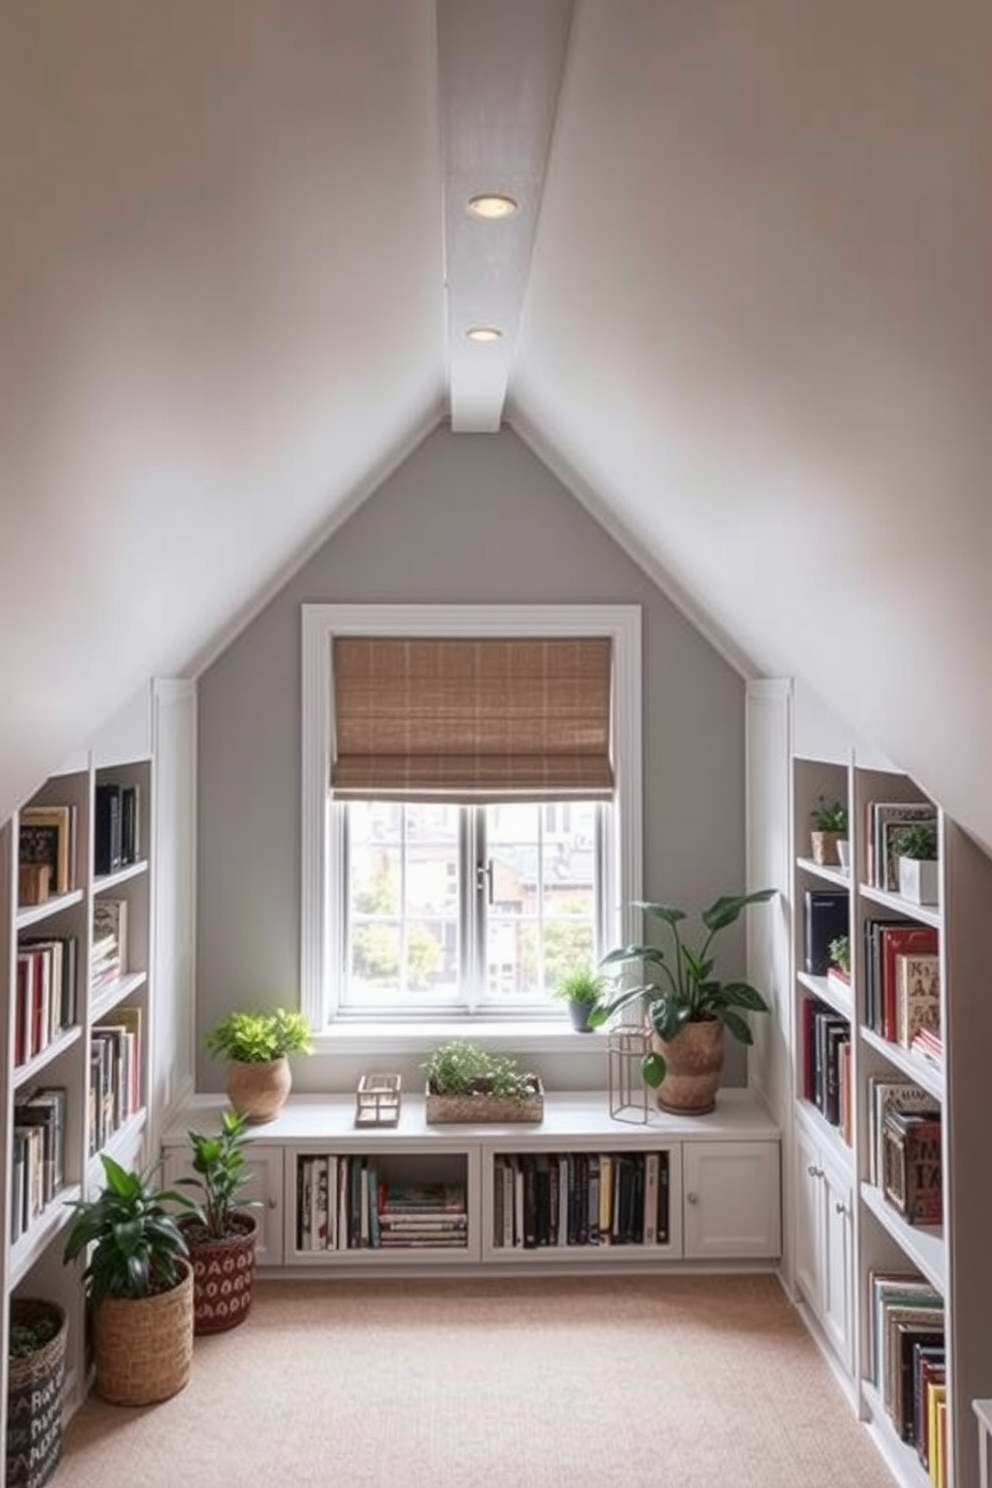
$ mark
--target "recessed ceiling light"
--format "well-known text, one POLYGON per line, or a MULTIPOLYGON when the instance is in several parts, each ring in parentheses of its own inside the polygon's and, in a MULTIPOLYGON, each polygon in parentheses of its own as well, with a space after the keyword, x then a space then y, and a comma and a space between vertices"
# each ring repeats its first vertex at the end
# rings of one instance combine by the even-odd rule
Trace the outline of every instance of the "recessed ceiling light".
POLYGON ((497 193, 481 193, 471 197, 468 203, 468 210, 472 215, 487 220, 499 220, 513 215, 519 209, 516 200, 508 195, 497 193))
POLYGON ((493 342, 501 339, 502 333, 499 329, 489 326, 475 326, 466 331, 467 338, 475 342, 493 342))

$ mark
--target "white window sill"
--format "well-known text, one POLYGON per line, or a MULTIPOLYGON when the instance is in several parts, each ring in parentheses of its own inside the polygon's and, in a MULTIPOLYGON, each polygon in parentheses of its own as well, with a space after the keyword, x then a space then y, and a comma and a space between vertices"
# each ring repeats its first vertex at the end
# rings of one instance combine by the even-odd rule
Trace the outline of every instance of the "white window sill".
POLYGON ((457 1038, 512 1054, 556 1053, 597 1055, 606 1058, 605 1032, 577 1033, 562 1019, 542 1021, 478 1021, 459 1019, 400 1026, 389 1022, 340 1022, 314 1037, 314 1052, 319 1054, 350 1053, 373 1056, 385 1052, 415 1055, 429 1052, 440 1043, 457 1038))

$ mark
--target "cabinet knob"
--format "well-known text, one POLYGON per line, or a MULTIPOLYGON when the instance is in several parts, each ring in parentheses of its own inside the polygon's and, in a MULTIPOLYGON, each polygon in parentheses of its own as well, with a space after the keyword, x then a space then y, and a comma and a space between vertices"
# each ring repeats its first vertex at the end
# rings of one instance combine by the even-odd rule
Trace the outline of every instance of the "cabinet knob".
POLYGON ((810 1163, 807 1168, 808 1175, 815 1178, 822 1178, 824 1175, 823 1170, 814 1164, 810 1163))
POLYGON ((698 1203, 698 1197, 697 1193, 691 1191, 686 1194, 687 1203, 694 1204, 698 1203))
POLYGON ((835 1212, 840 1215, 844 1215, 848 1212, 845 1203, 841 1201, 835 1201, 835 1212))
POLYGON ((275 1210, 277 1207, 277 1201, 275 1197, 270 1197, 267 1202, 268 1202, 268 1208, 271 1210, 275 1210))

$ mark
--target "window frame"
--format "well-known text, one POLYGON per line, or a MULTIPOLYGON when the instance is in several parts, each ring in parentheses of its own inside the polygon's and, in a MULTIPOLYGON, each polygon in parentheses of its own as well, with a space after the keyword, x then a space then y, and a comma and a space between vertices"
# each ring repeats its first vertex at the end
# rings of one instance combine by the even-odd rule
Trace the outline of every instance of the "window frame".
MULTIPOLYGON (((508 637, 590 635, 610 637, 613 645, 612 696, 615 830, 613 860, 605 865, 607 916, 614 924, 603 926, 607 942, 620 941, 624 905, 641 897, 642 857, 642 797, 641 610, 639 605, 509 604, 313 604, 302 604, 301 688, 302 702, 301 818, 301 1005, 318 1039, 333 1040, 335 1029, 355 1022, 355 1014, 336 1020, 337 1008, 329 992, 334 970, 327 965, 331 943, 344 944, 344 895, 331 892, 346 866, 335 854, 335 838, 328 784, 331 743, 333 736, 332 637, 340 634, 508 637)), ((412 1018, 406 1023, 392 1015, 382 1021, 394 1044, 397 1032, 423 1033, 423 1022, 412 1018)), ((465 1025, 481 1035, 486 1025, 485 1014, 459 1015, 465 1025)), ((370 1011, 369 1027, 377 1021, 370 1011)))

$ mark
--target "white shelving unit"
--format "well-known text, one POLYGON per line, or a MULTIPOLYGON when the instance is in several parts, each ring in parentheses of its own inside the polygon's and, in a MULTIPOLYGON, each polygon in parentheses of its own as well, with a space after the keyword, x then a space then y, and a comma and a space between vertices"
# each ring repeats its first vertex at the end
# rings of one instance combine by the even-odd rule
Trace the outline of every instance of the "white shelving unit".
MULTIPOLYGON (((0 1056, 3 1060, 5 1094, 0 1111, 0 1265, 4 1292, 2 1361, 4 1399, 6 1394, 8 1302, 13 1295, 45 1297, 62 1303, 68 1314, 65 1402, 70 1412, 84 1395, 87 1370, 84 1295, 78 1268, 61 1262, 66 1228, 72 1216, 71 1203, 103 1181, 99 1153, 106 1150, 127 1166, 144 1161, 148 1128, 147 1094, 150 1077, 151 1006, 150 1002, 151 894, 152 761, 149 754, 119 763, 93 753, 45 782, 27 806, 70 806, 74 819, 70 890, 30 906, 18 903, 19 812, 0 828, 0 971, 5 987, 6 1016, 0 1020, 0 1056), (62 1134, 64 1182, 24 1224, 16 1219, 15 1130, 19 1103, 46 1086, 65 1090, 65 1120, 62 1134), (73 1004, 68 1023, 24 1057, 23 1034, 18 1038, 18 955, 31 939, 75 941, 73 1004), (91 1140, 95 1108, 90 1093, 90 1053, 94 1024, 112 1022, 126 1008, 140 1019, 137 1106, 129 1115, 113 1112, 100 1149, 91 1140), (139 858, 100 877, 93 872, 95 793, 97 782, 126 784, 137 788, 139 858), (90 977, 94 906, 101 897, 127 902, 127 958, 117 975, 94 991, 90 977)), ((5 1457, 5 1440, 0 1440, 0 1461, 5 1457)))
POLYGON ((791 766, 792 876, 792 963, 791 1054, 795 1120, 790 1188, 796 1209, 794 1285, 808 1323, 904 1488, 923 1488, 930 1480, 914 1449, 899 1439, 873 1380, 869 1350, 868 1279, 871 1268, 916 1271, 943 1297, 948 1363, 948 1488, 978 1488, 982 1481, 972 1401, 992 1394, 992 1273, 987 1258, 992 1209, 987 1140, 992 1127, 992 1086, 986 1060, 992 1037, 992 999, 988 994, 987 927, 992 909, 992 861, 944 814, 938 811, 941 874, 939 906, 916 905, 870 881, 867 825, 870 802, 927 800, 910 776, 859 762, 855 750, 848 761, 793 758, 791 766), (912 1080, 942 1108, 942 1221, 928 1226, 907 1223, 871 1177, 868 1077, 885 1072, 912 1080), (895 1043, 870 1026, 866 1004, 865 923, 874 917, 936 928, 940 959, 943 1068, 895 1043), (852 1109, 849 1142, 809 1098, 803 1043, 803 1003, 812 996, 849 1024, 852 1109), (845 888, 848 898, 852 968, 850 991, 805 970, 804 899, 806 889, 845 888), (809 813, 819 794, 849 802, 851 871, 814 864, 809 855, 809 813))
MULTIPOLYGON (((274 1121, 251 1129, 247 1154, 253 1170, 253 1191, 267 1221, 260 1266, 298 1274, 349 1272, 382 1273, 444 1268, 491 1273, 523 1269, 660 1269, 692 1266, 697 1269, 773 1268, 781 1251, 780 1147, 778 1127, 753 1095, 743 1089, 722 1090, 715 1113, 705 1117, 681 1118, 654 1113, 646 1124, 610 1119, 605 1092, 547 1093, 541 1124, 434 1125, 426 1123, 423 1097, 403 1096, 399 1126, 372 1130, 354 1128, 354 1096, 292 1096, 274 1121), (495 1162, 502 1154, 644 1152, 653 1150, 669 1153, 669 1237, 664 1245, 637 1244, 510 1248, 496 1243, 494 1230, 495 1162), (296 1245, 297 1161, 311 1155, 366 1155, 398 1182, 459 1182, 467 1191, 468 1234, 465 1249, 420 1248, 398 1253, 366 1248, 314 1252, 296 1245)), ((225 1103, 222 1097, 203 1096, 179 1110, 163 1138, 166 1176, 170 1182, 190 1173, 188 1129, 215 1130, 225 1103)))

